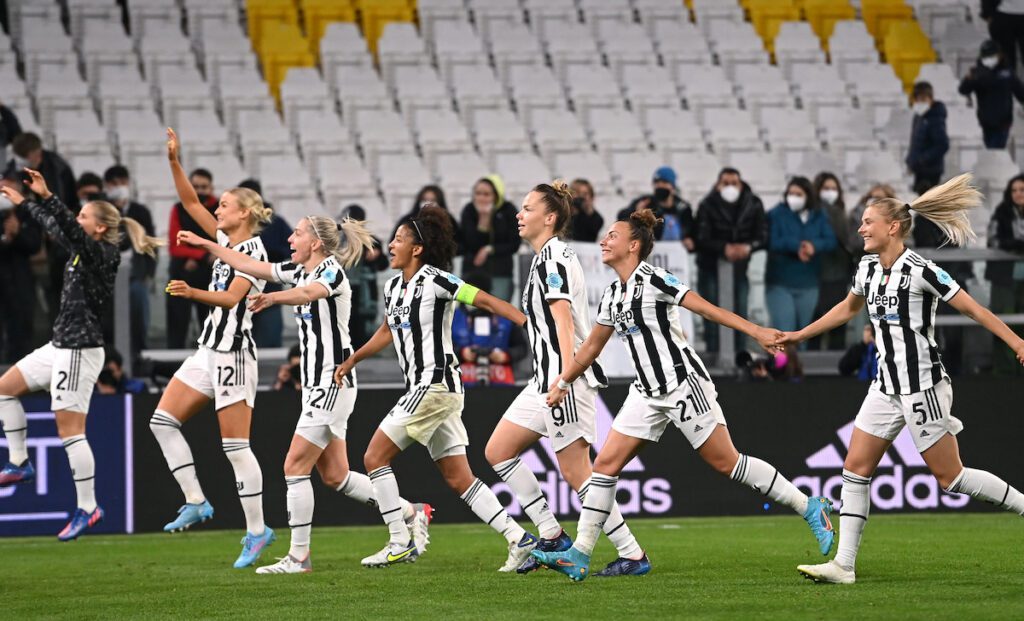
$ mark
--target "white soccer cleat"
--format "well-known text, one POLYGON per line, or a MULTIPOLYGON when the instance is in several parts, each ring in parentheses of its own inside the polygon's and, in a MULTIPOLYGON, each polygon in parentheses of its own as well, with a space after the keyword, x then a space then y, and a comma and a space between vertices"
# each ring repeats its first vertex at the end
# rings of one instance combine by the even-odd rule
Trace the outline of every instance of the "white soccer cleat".
POLYGON ((855 572, 844 568, 834 560, 822 564, 812 565, 799 565, 797 569, 804 577, 819 583, 848 584, 855 584, 855 572))
POLYGON ((429 534, 429 525, 432 520, 434 509, 430 504, 424 503, 417 503, 413 505, 415 511, 413 516, 406 522, 412 536, 417 549, 418 554, 422 555, 425 552, 430 541, 429 534))
POLYGON ((514 572, 518 568, 530 557, 530 552, 535 549, 539 541, 537 537, 527 532, 523 536, 518 543, 513 542, 508 545, 509 553, 506 562, 498 571, 504 573, 514 572))
POLYGON ((407 546, 396 545, 389 543, 379 552, 366 558, 362 559, 361 564, 365 567, 387 567, 394 564, 409 562, 411 563, 417 560, 419 553, 415 543, 411 539, 407 546))
POLYGON ((287 574, 308 573, 312 572, 310 556, 308 553, 304 560, 300 561, 289 555, 283 558, 279 558, 277 563, 270 565, 257 568, 255 573, 264 575, 271 574, 287 574))

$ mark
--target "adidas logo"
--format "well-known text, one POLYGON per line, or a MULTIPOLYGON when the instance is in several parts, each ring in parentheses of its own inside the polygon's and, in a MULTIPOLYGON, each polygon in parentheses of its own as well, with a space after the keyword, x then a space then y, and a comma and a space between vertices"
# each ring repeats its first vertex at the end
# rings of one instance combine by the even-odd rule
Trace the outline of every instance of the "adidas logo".
POLYGON ((694 433, 696 433, 701 431, 704 429, 698 424, 696 424, 694 429, 694 433))
POLYGON ((930 434, 925 430, 923 428, 919 436, 920 437, 928 437, 930 434))
POLYGON ((221 394, 220 396, 225 397, 230 396, 230 392, 228 390, 224 390, 221 394))
POLYGON ((561 431, 557 431, 555 435, 556 438, 563 438, 564 436, 561 431))
POLYGON ((310 411, 308 411, 304 413, 304 416, 312 418, 313 417, 313 413, 310 411))
POLYGON ((62 401, 62 398, 59 394, 55 396, 54 401, 62 401))

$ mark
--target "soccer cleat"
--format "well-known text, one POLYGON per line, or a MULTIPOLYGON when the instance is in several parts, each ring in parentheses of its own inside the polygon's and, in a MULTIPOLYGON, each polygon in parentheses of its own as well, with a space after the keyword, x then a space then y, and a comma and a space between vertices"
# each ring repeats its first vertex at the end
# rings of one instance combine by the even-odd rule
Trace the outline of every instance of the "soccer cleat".
POLYGON ((546 552, 534 551, 530 554, 543 565, 551 569, 567 575, 571 580, 579 582, 586 578, 589 572, 590 557, 573 547, 568 550, 560 552, 546 552))
POLYGON ((300 561, 288 554, 283 558, 279 558, 277 563, 270 565, 257 568, 255 573, 264 575, 271 574, 287 574, 308 573, 312 573, 311 561, 311 557, 309 553, 304 560, 300 561))
POLYGON ((432 520, 434 509, 430 504, 424 503, 413 504, 414 514, 406 523, 409 529, 417 548, 417 553, 421 556, 425 551, 430 541, 429 534, 429 525, 432 520))
POLYGON ((808 506, 803 517, 808 524, 819 545, 820 552, 824 555, 828 555, 835 541, 835 533, 829 515, 833 510, 832 501, 824 497, 809 497, 808 506))
POLYGON ((58 540, 64 542, 78 538, 87 529, 102 521, 104 514, 103 510, 97 506, 90 514, 80 508, 76 509, 70 521, 58 535, 58 540))
POLYGON ((201 503, 195 504, 186 504, 181 507, 178 512, 178 517, 164 526, 163 530, 166 532, 178 532, 186 530, 195 525, 212 519, 214 513, 214 509, 207 499, 201 503))
POLYGON ((248 532, 241 541, 243 547, 242 551, 233 566, 237 569, 248 567, 255 563, 265 548, 276 541, 276 536, 273 531, 269 526, 265 526, 264 532, 260 535, 254 535, 248 532))
POLYGON ((641 576, 651 572, 651 564, 645 553, 640 559, 631 559, 620 557, 610 563, 602 570, 592 575, 598 577, 641 576))
MULTIPOLYGON (((549 539, 540 538, 535 549, 544 552, 555 552, 567 550, 571 547, 573 542, 563 529, 557 537, 549 539)), ((536 559, 530 556, 516 570, 517 573, 524 574, 540 569, 542 566, 536 559)))
POLYGON ((14 464, 9 462, 0 470, 0 487, 4 486, 31 482, 35 477, 35 471, 30 461, 26 459, 20 466, 14 464))
POLYGON ((800 565, 796 568, 804 577, 818 583, 851 584, 855 583, 855 572, 844 568, 833 559, 825 563, 816 565, 800 565))
POLYGON ((366 558, 362 559, 361 564, 365 567, 371 568, 372 567, 381 568, 400 563, 414 563, 418 559, 419 553, 416 543, 411 539, 406 546, 396 545, 389 543, 379 552, 366 558))
POLYGON ((538 538, 530 533, 526 532, 518 543, 510 543, 508 547, 509 553, 506 562, 498 571, 504 573, 512 572, 518 569, 525 561, 536 547, 539 541, 538 538))

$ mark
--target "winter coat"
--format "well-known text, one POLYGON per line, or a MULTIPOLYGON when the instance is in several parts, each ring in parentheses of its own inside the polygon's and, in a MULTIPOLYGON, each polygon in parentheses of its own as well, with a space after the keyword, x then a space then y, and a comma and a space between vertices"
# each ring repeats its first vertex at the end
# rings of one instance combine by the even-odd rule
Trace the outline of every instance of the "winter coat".
MULTIPOLYGON (((673 215, 677 220, 681 230, 679 240, 694 236, 695 222, 691 205, 686 201, 675 195, 673 206, 666 208, 655 202, 653 195, 647 194, 635 199, 617 214, 618 220, 628 220, 631 214, 635 212, 640 203, 647 200, 648 206, 657 218, 664 218, 668 215, 673 215)), ((665 233, 665 226, 663 222, 654 228, 655 239, 661 241, 665 233)))
POLYGON ((766 284, 797 288, 813 288, 819 286, 822 255, 835 250, 838 245, 827 213, 820 209, 811 209, 806 223, 784 203, 780 203, 767 214, 769 226, 768 258, 765 279, 766 284), (805 263, 798 258, 798 253, 801 242, 806 240, 813 244, 815 251, 811 260, 805 263))
POLYGON ((945 155, 949 149, 949 142, 946 126, 947 111, 943 102, 935 101, 924 115, 915 115, 912 124, 910 147, 905 160, 908 167, 916 176, 932 178, 941 178, 943 172, 945 155))
POLYGON ((516 216, 518 211, 512 203, 506 201, 496 208, 492 215, 490 232, 485 232, 478 230, 479 214, 471 201, 464 208, 461 215, 461 224, 464 246, 464 254, 463 273, 470 273, 479 269, 497 277, 511 277, 513 273, 513 258, 521 243, 516 216), (478 251, 489 244, 495 249, 482 266, 475 266, 473 262, 478 251))
POLYGON ((836 249, 822 255, 821 282, 849 282, 853 274, 855 265, 854 257, 858 254, 863 252, 863 244, 861 239, 856 233, 857 227, 853 227, 853 233, 851 237, 851 227, 852 221, 846 212, 845 206, 841 201, 834 204, 821 206, 828 216, 830 224, 837 241, 836 249))
MULTIPOLYGON (((749 186, 744 183, 740 196, 736 202, 731 204, 723 200, 717 189, 714 189, 700 201, 695 223, 696 232, 695 239, 698 269, 702 271, 716 272, 718 260, 724 257, 724 250, 727 243, 749 243, 753 252, 767 247, 768 231, 764 208, 761 199, 753 193, 749 186)), ((736 262, 736 270, 742 273, 746 272, 749 261, 736 262)))
POLYGON ((1013 116, 1013 98, 1016 97, 1019 102, 1024 103, 1024 84, 1004 62, 991 70, 979 62, 960 83, 959 92, 963 95, 975 94, 978 121, 983 128, 1002 129, 1012 126, 1013 116))
MULTIPOLYGON (((988 246, 993 248, 1020 253, 1024 261, 1024 236, 1015 234, 1015 229, 1024 232, 1024 215, 1021 208, 1016 207, 1009 199, 1005 199, 995 209, 990 221, 988 246)), ((1015 261, 991 261, 986 263, 985 278, 991 281, 993 285, 1004 286, 1016 284, 1013 278, 1015 261)))

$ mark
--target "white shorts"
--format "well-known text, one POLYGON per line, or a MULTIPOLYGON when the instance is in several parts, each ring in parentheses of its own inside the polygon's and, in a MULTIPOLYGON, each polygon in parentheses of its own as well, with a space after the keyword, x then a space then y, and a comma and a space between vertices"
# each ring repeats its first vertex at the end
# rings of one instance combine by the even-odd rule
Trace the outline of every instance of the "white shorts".
POLYGON ((947 433, 956 436, 963 428, 963 422, 951 415, 952 397, 952 388, 949 380, 944 380, 931 388, 911 395, 887 395, 874 388, 869 391, 855 419, 855 426, 868 434, 890 441, 894 441, 904 426, 908 426, 910 434, 918 451, 923 453, 947 433))
POLYGON ((426 446, 433 462, 452 455, 465 454, 468 443, 468 434, 461 418, 464 405, 464 394, 449 392, 444 384, 414 387, 400 399, 396 405, 382 421, 379 427, 402 451, 416 441, 426 446))
POLYGON ((626 400, 613 422, 612 428, 620 433, 632 437, 654 442, 658 442, 670 420, 676 426, 695 449, 699 449, 710 436, 718 424, 726 425, 724 414, 717 400, 717 392, 713 383, 691 373, 681 384, 670 393, 660 397, 650 398, 643 395, 635 385, 631 386, 626 400))
POLYGON ((353 410, 357 395, 358 389, 331 384, 327 387, 303 387, 301 413, 296 426, 295 433, 322 449, 326 448, 334 439, 346 440, 347 421, 353 410))
POLYGON ((231 352, 220 352, 201 346, 198 350, 186 359, 173 376, 215 402, 215 409, 219 410, 243 400, 253 408, 258 382, 258 365, 256 359, 245 351, 231 352))
POLYGON ((548 438, 551 442, 554 450, 558 452, 581 438, 589 444, 593 444, 595 438, 597 389, 590 386, 582 376, 574 382, 562 403, 552 408, 548 407, 546 403, 547 392, 542 393, 538 391, 538 385, 532 380, 519 394, 503 415, 504 419, 548 438))
POLYGON ((48 389, 51 395, 51 409, 83 413, 88 413, 91 398, 105 359, 104 349, 100 347, 77 349, 57 348, 50 342, 33 351, 16 363, 30 391, 36 391, 48 389))

